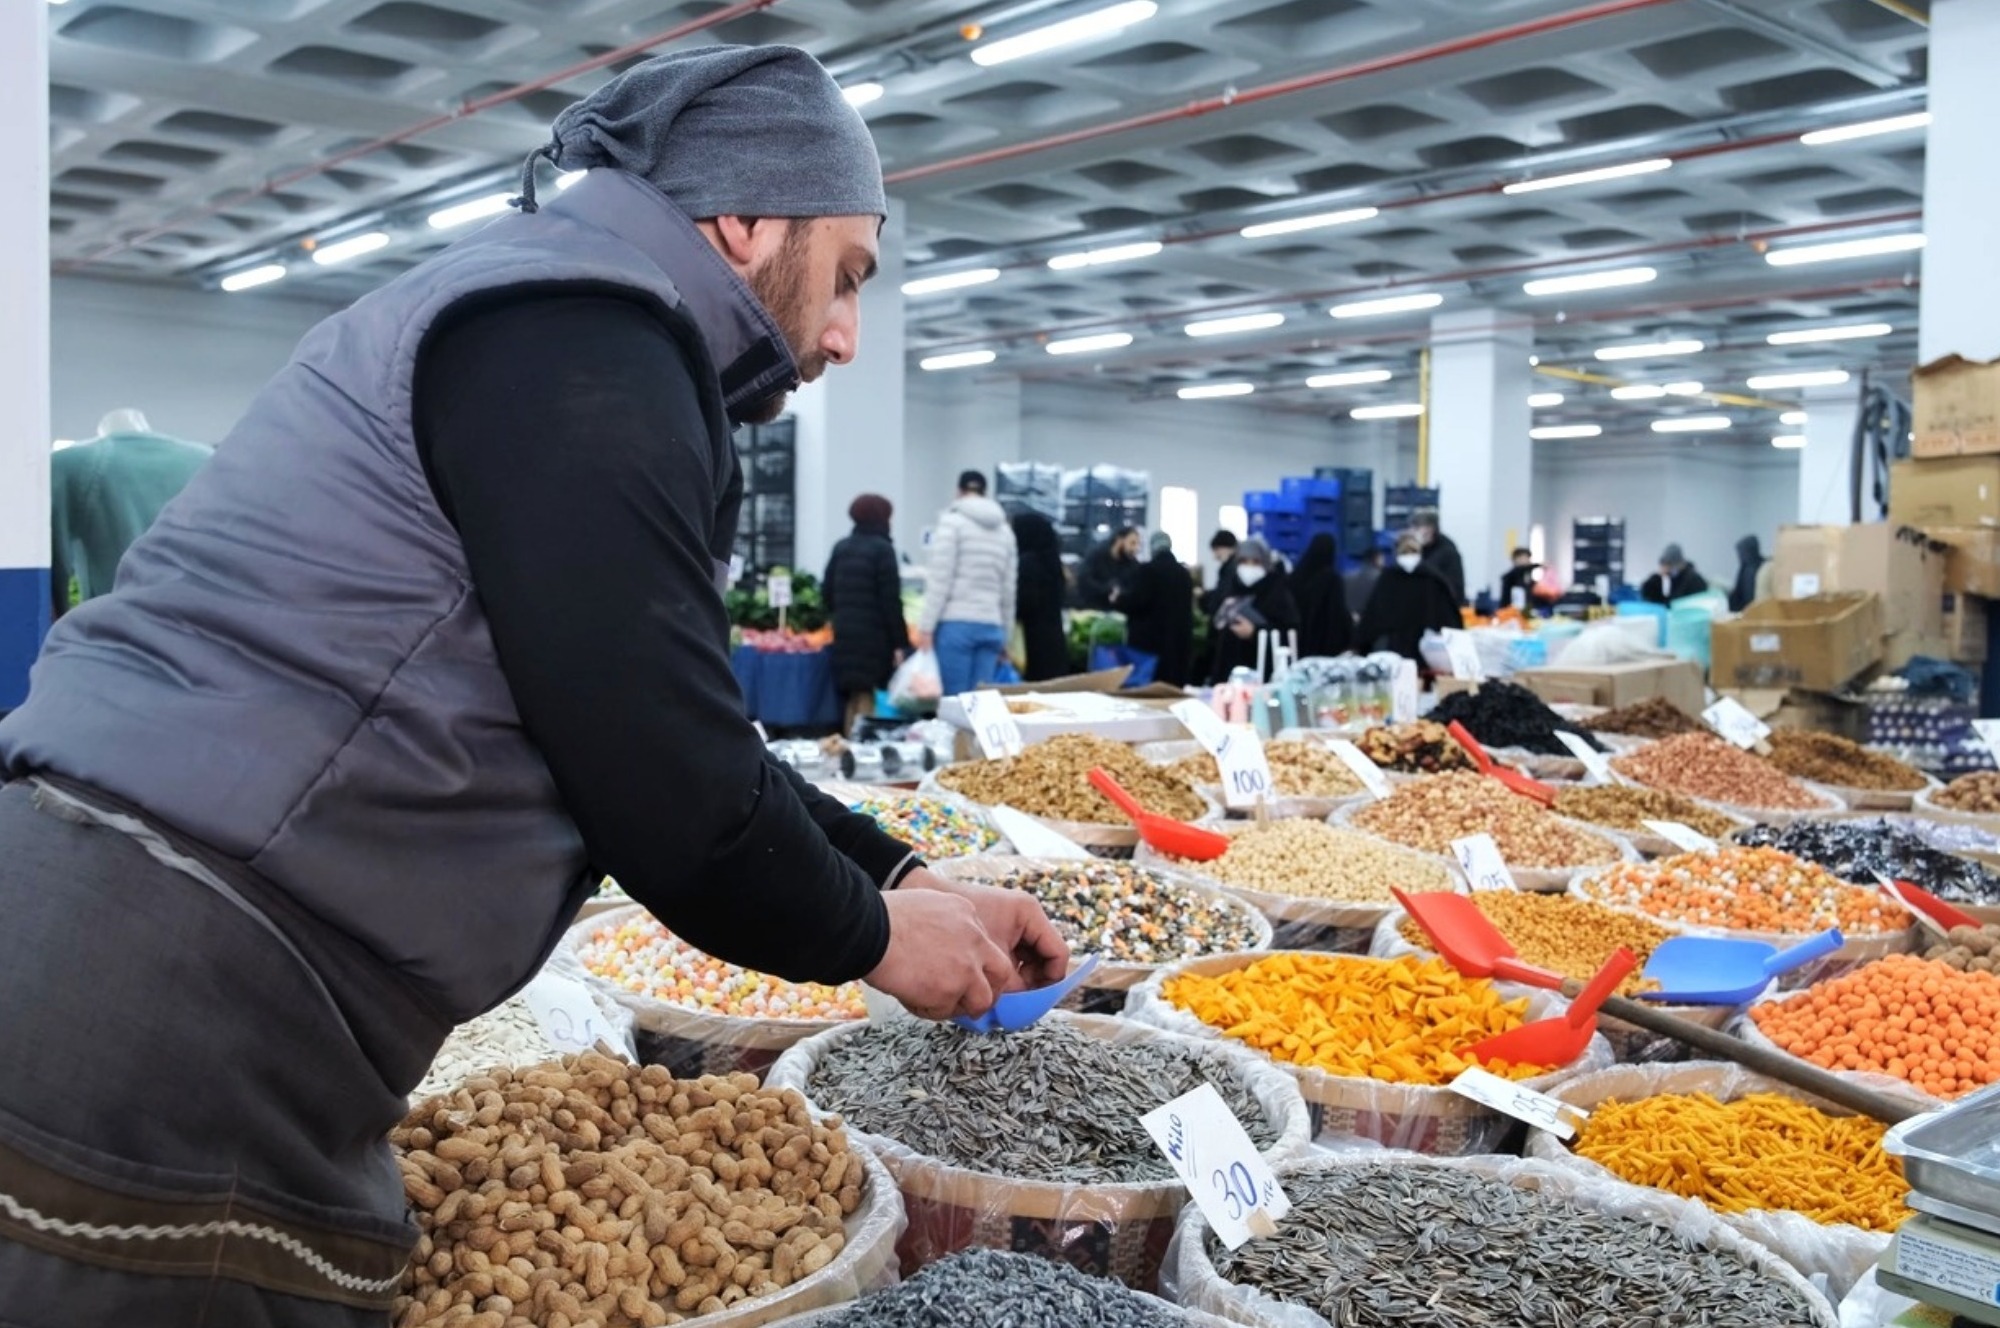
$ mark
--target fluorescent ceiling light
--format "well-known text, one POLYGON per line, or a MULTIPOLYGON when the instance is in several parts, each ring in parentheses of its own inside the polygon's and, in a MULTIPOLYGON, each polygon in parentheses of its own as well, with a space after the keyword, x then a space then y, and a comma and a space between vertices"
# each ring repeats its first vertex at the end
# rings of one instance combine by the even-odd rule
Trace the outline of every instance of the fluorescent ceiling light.
POLYGON ((1780 267, 1867 257, 1911 251, 1924 247, 1926 235, 1919 232, 1773 250, 1765 255, 1767 263, 1780 267))
POLYGON ((993 350, 974 350, 932 356, 920 360, 920 368, 925 371, 938 371, 981 366, 992 363, 997 357, 993 350))
POLYGON ((1807 423, 1808 417, 1807 412, 1800 410, 1784 411, 1780 416, 1780 423, 1787 426, 1803 426, 1807 423))
POLYGON ((1614 361, 1687 355, 1701 352, 1706 347, 1700 340, 1685 339, 1599 348, 1594 353, 1595 358, 1601 361, 1614 361))
POLYGON ((920 296, 988 283, 997 280, 1001 274, 998 268, 981 268, 905 281, 900 290, 906 296, 920 296))
POLYGON ((1651 267, 1635 267, 1561 277, 1532 280, 1524 283, 1523 292, 1531 296, 1545 296, 1629 286, 1648 283, 1657 278, 1657 270, 1651 267))
POLYGON ((1653 432, 1667 433, 1702 432, 1725 430, 1734 426, 1731 418, 1724 416, 1688 416, 1655 420, 1650 426, 1653 432))
POLYGON ((288 271, 283 264, 272 263, 233 273, 222 278, 219 284, 224 292, 237 292, 268 284, 284 278, 288 271))
POLYGON ((1420 403, 1401 403, 1397 404, 1358 407, 1350 411, 1350 417, 1356 420, 1398 419, 1415 417, 1424 414, 1423 407, 1420 403))
POLYGON ((1532 440, 1549 440, 1599 437, 1602 433, 1601 426, 1590 424, 1578 424, 1576 425, 1548 426, 1534 428, 1529 431, 1532 440))
POLYGON ((558 175, 555 182, 558 190, 567 190, 580 181, 586 175, 586 170, 574 170, 558 175))
POLYGON ((1079 354, 1120 348, 1132 344, 1133 334, 1118 332, 1048 342, 1045 348, 1046 352, 1053 355, 1079 354))
POLYGON ((1564 394, 1553 392, 1531 394, 1528 398, 1528 405, 1534 409, 1545 409, 1562 405, 1565 399, 1564 394))
POLYGON ((1511 195, 1580 185, 1668 170, 1674 164, 1669 158, 1655 158, 1620 165, 1593 169, 1518 182, 1504 186, 1502 192, 1511 195))
POLYGON ((316 264, 328 266, 340 264, 384 248, 390 243, 390 235, 382 230, 365 233, 320 246, 313 251, 312 258, 316 264))
POLYGON ((1775 435, 1771 440, 1771 446, 1783 450, 1796 450, 1805 448, 1807 440, 1804 435, 1775 435))
POLYGON ((1149 257, 1160 252, 1164 246, 1155 240, 1108 247, 1079 253, 1060 255, 1049 260, 1047 265, 1051 270, 1064 271, 1149 257))
POLYGON ((1338 319, 1373 316, 1424 310, 1437 307, 1443 302, 1443 295, 1435 293, 1423 293, 1382 298, 1333 306, 1328 310, 1331 316, 1338 319))
POLYGON ((502 192, 448 207, 433 213, 428 217, 428 225, 435 229, 448 229, 508 211, 513 194, 509 192, 502 192))
POLYGON ((1644 400, 1657 399, 1669 396, 1693 396, 1702 394, 1703 384, 1699 382, 1686 381, 1663 384, 1630 384, 1612 389, 1610 395, 1616 400, 1644 400))
POLYGON ((1886 323, 1861 324, 1803 329, 1772 333, 1767 336, 1767 343, 1775 346, 1809 344, 1886 336, 1893 332, 1893 325, 1886 323))
POLYGON ((1924 111, 1843 126, 1812 131, 1802 134, 1799 141, 1807 145, 1820 146, 1885 134, 1928 127, 1932 121, 1931 112, 1924 111))
POLYGON ((1283 313, 1271 312, 1189 323, 1184 329, 1187 336, 1194 337, 1203 337, 1269 329, 1282 325, 1286 320, 1283 313))
POLYGON ((987 67, 1038 54, 1063 46, 1105 36, 1152 17, 1159 10, 1154 0, 1131 0, 1011 37, 977 46, 970 55, 975 64, 987 67))
POLYGON ((1245 382, 1232 382, 1187 387, 1179 389, 1177 395, 1182 400, 1195 400, 1251 395, 1255 389, 1253 384, 1245 382))
MULTIPOLYGON (((52 451, 64 450, 77 445, 77 439, 57 438, 52 441, 52 451)), ((62 3, 66 0, 51 0, 51 3, 62 3)))
POLYGON ((881 83, 869 81, 847 86, 842 89, 843 98, 849 105, 857 108, 872 104, 884 95, 885 89, 881 83))
POLYGON ((1314 389, 1323 389, 1374 384, 1389 381, 1394 375, 1384 368, 1338 372, 1311 376, 1306 381, 1306 387, 1314 389))
POLYGON ((1846 370, 1830 370, 1795 372, 1754 376, 1746 379, 1746 386, 1754 390, 1777 390, 1840 385, 1849 381, 1850 375, 1846 370))
POLYGON ((1239 234, 1245 239, 1258 239, 1359 222, 1372 219, 1379 215, 1379 208, 1371 206, 1305 216, 1286 220, 1252 224, 1243 228, 1239 234))

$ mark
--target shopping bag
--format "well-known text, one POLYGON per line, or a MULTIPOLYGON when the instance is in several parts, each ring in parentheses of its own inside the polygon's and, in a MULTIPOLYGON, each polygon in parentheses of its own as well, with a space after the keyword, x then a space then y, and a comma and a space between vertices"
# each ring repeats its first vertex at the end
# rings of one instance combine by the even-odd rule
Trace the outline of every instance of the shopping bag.
POLYGON ((901 710, 912 711, 928 708, 938 700, 942 691, 941 676, 937 656, 933 650, 923 649, 913 653, 897 668, 890 681, 888 692, 890 701, 901 710))
POLYGON ((1123 645, 1109 646, 1100 645, 1091 647, 1089 662, 1090 671, 1097 672, 1130 665, 1131 671, 1124 683, 1125 687, 1140 687, 1150 684, 1155 678, 1159 656, 1123 645))

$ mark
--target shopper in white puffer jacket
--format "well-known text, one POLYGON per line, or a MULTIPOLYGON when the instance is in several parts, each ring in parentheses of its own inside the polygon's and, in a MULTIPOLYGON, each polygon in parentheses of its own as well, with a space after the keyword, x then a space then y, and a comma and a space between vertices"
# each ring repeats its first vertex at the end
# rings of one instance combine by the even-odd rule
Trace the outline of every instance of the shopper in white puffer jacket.
POLYGON ((956 695, 993 683, 1015 614, 1018 556, 1014 534, 1000 505, 986 496, 986 478, 980 471, 966 471, 960 475, 958 497, 943 513, 931 541, 925 591, 915 644, 937 653, 943 695, 956 695))

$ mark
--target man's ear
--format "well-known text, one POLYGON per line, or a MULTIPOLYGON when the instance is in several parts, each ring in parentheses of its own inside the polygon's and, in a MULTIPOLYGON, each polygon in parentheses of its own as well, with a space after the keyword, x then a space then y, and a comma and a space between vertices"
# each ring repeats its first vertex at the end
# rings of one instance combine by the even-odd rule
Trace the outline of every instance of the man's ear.
POLYGON ((724 258, 734 266, 746 269, 754 264, 769 245, 778 225, 776 219, 738 216, 721 216, 712 220, 718 249, 724 258))

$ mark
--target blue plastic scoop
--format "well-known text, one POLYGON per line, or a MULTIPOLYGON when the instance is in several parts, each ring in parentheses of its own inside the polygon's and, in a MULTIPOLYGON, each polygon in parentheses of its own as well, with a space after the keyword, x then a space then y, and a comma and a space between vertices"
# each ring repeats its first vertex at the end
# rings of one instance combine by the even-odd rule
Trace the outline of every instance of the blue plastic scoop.
POLYGON ((955 1016, 953 1022, 973 1032, 986 1033, 1019 1031, 1031 1026, 1055 1007, 1093 972, 1102 956, 1093 954, 1071 967, 1066 976, 1057 982, 1037 989, 1000 995, 992 1009, 978 1017, 955 1016))
POLYGON ((1784 950, 1759 941, 1687 936, 1672 937, 1656 948, 1643 969, 1643 977, 1659 983, 1659 989, 1642 992, 1644 999, 1666 1003, 1696 1005, 1739 1005, 1753 1000, 1773 978, 1841 949, 1845 939, 1837 927, 1784 950))

